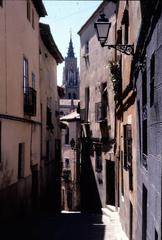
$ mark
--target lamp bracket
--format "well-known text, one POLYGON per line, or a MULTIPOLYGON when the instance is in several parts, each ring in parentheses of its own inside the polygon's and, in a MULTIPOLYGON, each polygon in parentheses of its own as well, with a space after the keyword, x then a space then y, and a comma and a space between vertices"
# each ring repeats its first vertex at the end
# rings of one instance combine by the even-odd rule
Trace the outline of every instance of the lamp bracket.
POLYGON ((104 44, 104 48, 106 45, 109 49, 112 48, 113 48, 127 55, 134 55, 134 45, 124 44, 120 44, 110 45, 104 44))

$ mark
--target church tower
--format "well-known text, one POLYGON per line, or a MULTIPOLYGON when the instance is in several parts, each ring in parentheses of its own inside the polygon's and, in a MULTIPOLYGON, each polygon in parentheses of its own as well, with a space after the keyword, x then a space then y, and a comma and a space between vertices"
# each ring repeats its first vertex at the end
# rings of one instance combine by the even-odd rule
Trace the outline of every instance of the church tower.
POLYGON ((65 88, 65 94, 64 98, 67 99, 79 99, 79 70, 77 66, 77 58, 75 57, 73 45, 72 41, 72 37, 70 37, 70 39, 68 51, 67 56, 65 59, 65 66, 63 70, 63 85, 65 88))

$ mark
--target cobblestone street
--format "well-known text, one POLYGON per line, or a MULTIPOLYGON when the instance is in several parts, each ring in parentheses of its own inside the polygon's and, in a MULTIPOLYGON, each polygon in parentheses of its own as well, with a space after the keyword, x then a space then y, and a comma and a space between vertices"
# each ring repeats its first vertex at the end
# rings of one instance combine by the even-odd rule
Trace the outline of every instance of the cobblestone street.
POLYGON ((27 220, 10 222, 10 223, 1 224, 1 238, 6 240, 11 239, 19 239, 24 240, 28 239, 41 240, 65 240, 63 239, 78 240, 127 240, 122 231, 117 212, 113 212, 107 209, 103 215, 95 214, 90 214, 72 213, 64 212, 60 214, 52 216, 46 216, 38 218, 32 218, 27 220))

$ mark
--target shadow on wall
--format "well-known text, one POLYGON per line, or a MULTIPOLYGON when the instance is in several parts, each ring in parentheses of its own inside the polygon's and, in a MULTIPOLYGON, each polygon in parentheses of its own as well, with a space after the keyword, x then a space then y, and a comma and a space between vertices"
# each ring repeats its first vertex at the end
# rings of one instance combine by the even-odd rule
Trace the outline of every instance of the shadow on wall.
POLYGON ((101 213, 101 210, 102 206, 95 178, 93 168, 91 161, 90 154, 91 156, 91 144, 89 140, 87 139, 83 139, 82 146, 82 157, 81 176, 81 211, 87 213, 101 213))

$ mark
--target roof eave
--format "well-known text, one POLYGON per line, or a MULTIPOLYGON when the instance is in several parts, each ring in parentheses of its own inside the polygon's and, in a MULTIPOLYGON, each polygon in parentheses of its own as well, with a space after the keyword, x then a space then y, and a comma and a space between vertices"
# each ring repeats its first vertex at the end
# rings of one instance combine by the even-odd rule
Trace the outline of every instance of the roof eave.
POLYGON ((39 15, 39 17, 45 17, 47 14, 47 12, 43 3, 42 0, 32 0, 33 3, 39 15))
POLYGON ((99 13, 106 3, 111 2, 117 3, 116 2, 119 0, 103 0, 103 1, 93 13, 89 18, 80 29, 77 34, 80 35, 82 31, 93 18, 95 18, 95 16, 99 13))
POLYGON ((57 46, 55 42, 51 33, 49 25, 47 24, 40 23, 40 34, 43 41, 45 45, 50 53, 55 59, 57 63, 58 64, 63 62, 64 60, 64 59, 57 46))

